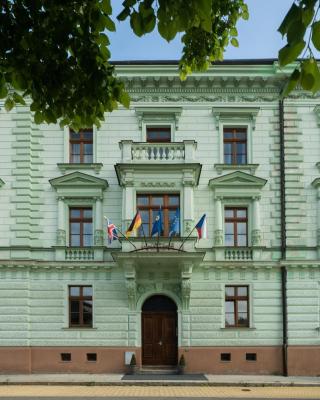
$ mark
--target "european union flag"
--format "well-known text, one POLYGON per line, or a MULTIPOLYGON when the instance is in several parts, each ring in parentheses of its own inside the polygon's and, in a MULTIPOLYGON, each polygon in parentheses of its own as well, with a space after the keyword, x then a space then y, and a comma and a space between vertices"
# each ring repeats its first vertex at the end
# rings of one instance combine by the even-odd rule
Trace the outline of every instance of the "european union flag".
POLYGON ((156 235, 154 234, 158 234, 158 236, 160 236, 162 232, 162 213, 160 208, 157 217, 156 215, 155 222, 153 224, 151 235, 152 236, 156 235))
POLYGON ((169 237, 179 235, 180 231, 180 211, 179 207, 176 211, 174 218, 170 221, 169 237))

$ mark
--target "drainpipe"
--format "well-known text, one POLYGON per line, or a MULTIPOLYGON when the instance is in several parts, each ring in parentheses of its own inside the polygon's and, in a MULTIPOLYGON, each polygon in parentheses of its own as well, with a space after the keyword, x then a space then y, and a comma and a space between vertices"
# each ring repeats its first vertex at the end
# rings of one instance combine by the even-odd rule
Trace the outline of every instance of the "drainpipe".
MULTIPOLYGON (((279 100, 279 119, 280 141, 280 191, 281 213, 281 261, 285 261, 286 257, 286 211, 285 194, 286 190, 285 185, 285 158, 284 135, 284 104, 283 100, 279 100)), ((283 265, 281 268, 281 279, 282 301, 282 315, 283 325, 282 329, 283 333, 282 353, 283 363, 283 375, 288 377, 288 331, 287 308, 287 268, 283 265)))

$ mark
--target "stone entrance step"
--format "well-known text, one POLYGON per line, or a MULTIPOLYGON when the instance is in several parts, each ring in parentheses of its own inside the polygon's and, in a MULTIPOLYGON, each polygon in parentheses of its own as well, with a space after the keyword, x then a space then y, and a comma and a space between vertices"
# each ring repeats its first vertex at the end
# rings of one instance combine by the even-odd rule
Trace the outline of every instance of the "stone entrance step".
POLYGON ((140 368, 137 372, 138 374, 147 375, 174 375, 178 374, 178 368, 175 366, 169 367, 171 366, 161 366, 155 365, 157 366, 147 365, 149 366, 144 366, 140 368))

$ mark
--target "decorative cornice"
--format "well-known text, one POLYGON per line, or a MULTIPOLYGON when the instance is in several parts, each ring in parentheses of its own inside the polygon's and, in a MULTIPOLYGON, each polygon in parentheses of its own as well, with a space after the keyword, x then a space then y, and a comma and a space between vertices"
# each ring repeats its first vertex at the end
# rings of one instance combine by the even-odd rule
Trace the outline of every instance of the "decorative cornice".
POLYGON ((255 127, 256 118, 259 112, 260 107, 241 107, 237 106, 229 107, 221 106, 219 107, 212 107, 212 111, 216 121, 216 128, 219 129, 220 122, 232 123, 233 121, 237 121, 239 124, 239 121, 247 122, 251 123, 252 128, 254 131, 255 127))
POLYGON ((155 185, 155 182, 162 182, 161 185, 168 185, 168 178, 171 174, 175 174, 175 185, 188 185, 197 186, 199 182, 202 166, 200 163, 174 163, 166 164, 161 162, 159 163, 141 163, 137 164, 131 163, 119 163, 115 165, 115 168, 118 180, 120 186, 138 186, 138 184, 142 186, 151 186, 155 185), (158 178, 155 180, 155 174, 158 174, 158 178), (163 178, 163 181, 159 180, 159 176, 163 178), (177 176, 178 173, 181 176, 177 176))
POLYGON ((75 197, 80 198, 87 197, 98 198, 102 198, 102 192, 108 187, 108 183, 106 180, 80 172, 75 172, 65 175, 49 180, 52 187, 56 189, 58 197, 75 197))
POLYGON ((103 165, 102 163, 92 163, 88 164, 82 163, 58 163, 57 165, 61 172, 64 173, 68 170, 84 170, 88 171, 93 170, 98 174, 100 171, 103 165))
POLYGON ((182 111, 182 107, 167 107, 160 106, 156 107, 135 107, 135 111, 138 118, 140 130, 142 126, 142 122, 157 122, 162 123, 169 122, 173 122, 176 130, 178 129, 179 121, 182 111))
POLYGON ((217 163, 219 164, 214 164, 214 168, 216 169, 218 174, 220 174, 224 171, 249 171, 249 173, 253 175, 258 167, 259 167, 259 164, 245 164, 237 165, 229 164, 217 163))

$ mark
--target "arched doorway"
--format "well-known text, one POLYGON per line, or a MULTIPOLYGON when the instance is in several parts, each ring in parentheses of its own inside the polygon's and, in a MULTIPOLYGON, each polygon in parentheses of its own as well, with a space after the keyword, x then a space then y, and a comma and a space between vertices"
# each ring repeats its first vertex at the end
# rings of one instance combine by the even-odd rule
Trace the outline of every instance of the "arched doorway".
POLYGON ((173 300, 166 296, 162 295, 155 295, 148 298, 144 303, 142 307, 142 365, 168 366, 177 365, 177 307, 173 300))

